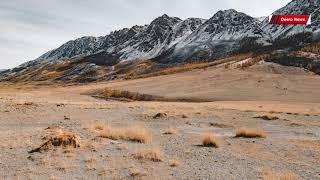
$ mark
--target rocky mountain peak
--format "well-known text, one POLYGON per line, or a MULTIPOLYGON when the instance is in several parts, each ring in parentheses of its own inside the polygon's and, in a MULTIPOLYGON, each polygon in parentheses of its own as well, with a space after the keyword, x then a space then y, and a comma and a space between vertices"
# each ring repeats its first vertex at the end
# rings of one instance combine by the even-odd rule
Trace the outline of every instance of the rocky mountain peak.
MULTIPOLYGON (((125 61, 131 61, 144 59, 150 59, 165 63, 176 63, 197 60, 213 60, 219 58, 223 58, 233 52, 239 52, 239 50, 252 50, 252 47, 268 46, 281 41, 281 38, 288 39, 293 35, 307 32, 307 36, 312 32, 314 37, 320 38, 320 0, 294 0, 272 14, 312 14, 312 24, 295 26, 291 25, 275 25, 269 24, 266 17, 261 23, 262 18, 258 19, 232 9, 218 11, 208 20, 197 18, 190 18, 183 20, 176 17, 171 17, 165 14, 153 20, 149 25, 139 26, 137 25, 130 28, 124 28, 120 30, 114 31, 107 35, 102 37, 83 37, 75 40, 69 41, 56 49, 50 51, 41 56, 37 59, 23 64, 13 71, 14 73, 27 68, 36 67, 50 63, 58 63, 73 57, 84 58, 89 62, 93 64, 98 63, 100 65, 110 66, 125 61)), ((91 64, 88 69, 92 68, 91 64)))
POLYGON ((233 9, 228 9, 230 10, 219 11, 211 18, 205 23, 206 29, 205 27, 205 32, 212 33, 218 33, 226 30, 227 29, 234 31, 238 31, 242 29, 248 28, 253 26, 255 27, 258 25, 256 20, 254 18, 247 15, 243 13, 237 11, 233 9))
POLYGON ((157 18, 150 23, 150 27, 171 27, 178 23, 182 21, 180 18, 174 17, 170 17, 166 14, 163 15, 157 18))
POLYGON ((284 7, 274 12, 273 14, 291 14, 304 15, 308 15, 313 13, 316 11, 320 11, 320 0, 293 0, 284 7))

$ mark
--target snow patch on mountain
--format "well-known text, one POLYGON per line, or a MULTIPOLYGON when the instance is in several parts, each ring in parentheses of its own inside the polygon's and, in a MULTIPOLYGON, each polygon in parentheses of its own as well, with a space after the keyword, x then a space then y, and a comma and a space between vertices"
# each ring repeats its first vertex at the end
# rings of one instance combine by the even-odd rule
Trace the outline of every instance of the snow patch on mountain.
POLYGON ((304 32, 316 32, 320 27, 320 1, 316 0, 293 0, 284 7, 274 12, 273 15, 311 15, 311 25, 279 25, 269 24, 269 22, 265 20, 262 25, 262 29, 271 36, 273 40, 280 38, 282 39, 290 36, 304 32))

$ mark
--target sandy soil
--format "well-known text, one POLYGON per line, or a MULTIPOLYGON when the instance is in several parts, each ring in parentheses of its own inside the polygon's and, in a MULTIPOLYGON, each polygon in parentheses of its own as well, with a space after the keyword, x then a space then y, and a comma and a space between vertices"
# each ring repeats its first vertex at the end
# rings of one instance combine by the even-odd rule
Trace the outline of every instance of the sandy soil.
POLYGON ((128 81, 122 81, 65 87, 38 87, 10 85, 0 85, 0 179, 270 179, 285 176, 300 179, 320 179, 320 77, 304 72, 294 74, 295 70, 282 68, 281 72, 275 66, 271 72, 269 67, 261 67, 257 66, 245 71, 236 70, 224 71, 220 69, 207 69, 173 75, 128 81), (156 102, 130 102, 108 101, 94 98, 81 94, 91 89, 110 87, 170 97, 197 97, 206 98, 215 101, 207 103, 156 102), (98 122, 108 124, 114 127, 132 127, 138 125, 149 129, 151 141, 145 144, 123 140, 113 140, 99 137, 100 130, 94 127, 98 122), (30 154, 29 151, 45 142, 47 138, 63 132, 72 132, 80 136, 81 148, 54 148, 48 151, 30 154), (236 129, 241 127, 249 128, 267 132, 267 138, 234 138, 236 129), (133 154, 140 149, 145 150, 153 147, 162 153, 161 161, 157 162, 146 159, 136 159, 133 154), (219 141, 219 148, 202 146, 202 136, 204 132, 213 132, 219 141), (267 115, 279 118, 273 121, 255 117, 259 115, 267 115), (156 119, 152 117, 158 113, 166 113, 167 117, 156 119), (49 126, 58 125, 64 129, 44 130, 49 126), (173 128, 176 132, 170 135, 163 134, 168 128, 173 128), (178 162, 176 167, 169 166, 173 159, 178 162))

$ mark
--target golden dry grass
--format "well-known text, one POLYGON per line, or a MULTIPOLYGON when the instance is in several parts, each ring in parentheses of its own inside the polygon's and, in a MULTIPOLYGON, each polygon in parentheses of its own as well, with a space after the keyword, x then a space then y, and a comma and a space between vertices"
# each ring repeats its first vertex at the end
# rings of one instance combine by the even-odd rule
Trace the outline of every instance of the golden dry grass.
POLYGON ((133 168, 130 168, 130 174, 133 178, 137 178, 141 179, 142 177, 148 175, 144 172, 143 172, 139 169, 135 167, 131 167, 133 168))
POLYGON ((104 130, 106 128, 106 124, 101 122, 96 122, 94 126, 94 129, 100 131, 104 130))
POLYGON ((64 127, 63 126, 55 125, 51 125, 53 126, 49 126, 44 130, 53 130, 60 129, 64 129, 64 127))
POLYGON ((145 94, 123 90, 107 89, 99 89, 97 90, 92 91, 85 93, 82 94, 86 95, 90 95, 93 97, 105 99, 113 99, 123 101, 153 101, 172 102, 211 102, 207 99, 195 98, 174 98, 158 96, 147 94, 145 94))
POLYGON ((133 156, 135 158, 141 160, 150 160, 156 162, 162 161, 163 159, 163 154, 160 150, 159 148, 152 148, 150 149, 141 149, 134 153, 133 156))
POLYGON ((159 71, 147 74, 145 74, 137 76, 130 76, 126 77, 127 79, 144 78, 152 77, 157 76, 173 74, 184 72, 191 71, 195 69, 202 69, 210 67, 215 66, 233 61, 239 61, 252 57, 252 54, 251 53, 247 53, 245 54, 241 54, 229 57, 224 59, 213 61, 214 62, 194 63, 185 64, 178 66, 172 67, 160 70, 159 71))
POLYGON ((292 126, 307 126, 307 124, 302 122, 296 121, 291 121, 289 125, 292 126))
POLYGON ((167 135, 171 135, 179 133, 178 132, 178 130, 174 128, 170 128, 165 130, 164 130, 163 134, 167 135))
POLYGON ((97 159, 93 156, 89 157, 86 157, 84 161, 86 163, 93 163, 97 162, 97 159))
POLYGON ((267 136, 267 135, 264 131, 255 129, 242 128, 238 128, 237 130, 236 128, 236 135, 235 137, 253 138, 266 138, 267 136))
POLYGON ((61 76, 65 73, 64 72, 60 72, 52 71, 53 72, 48 72, 44 74, 41 74, 38 80, 39 81, 45 81, 47 80, 56 78, 61 76))
POLYGON ((171 161, 170 159, 169 165, 172 167, 177 167, 181 164, 180 163, 177 159, 172 159, 171 161))
POLYGON ((130 175, 133 177, 139 177, 141 175, 141 171, 139 169, 135 168, 131 168, 130 171, 130 175))
POLYGON ((301 49, 301 51, 315 53, 316 54, 320 54, 320 43, 315 43, 311 44, 301 49))
POLYGON ((266 180, 295 180, 299 179, 297 177, 294 173, 288 172, 281 172, 277 173, 271 170, 267 170, 263 171, 263 178, 266 180))
POLYGON ((126 144, 120 144, 117 146, 117 150, 127 150, 128 149, 128 145, 126 144))
POLYGON ((188 149, 183 152, 187 155, 191 155, 192 154, 192 150, 190 149, 188 149))
POLYGON ((269 115, 255 115, 254 118, 259 118, 265 120, 278 120, 279 118, 280 117, 269 115))
POLYGON ((126 99, 130 100, 141 101, 152 101, 161 100, 161 97, 154 96, 145 94, 141 94, 136 92, 125 91, 121 90, 115 90, 105 89, 97 95, 97 97, 110 98, 126 99))
POLYGON ((73 133, 63 133, 63 134, 55 136, 49 138, 49 140, 38 147, 28 152, 31 153, 45 151, 49 150, 50 148, 57 147, 71 147, 76 148, 80 147, 80 137, 79 137, 73 133))
POLYGON ((217 149, 219 142, 217 141, 219 141, 216 136, 212 133, 208 132, 206 132, 203 134, 202 141, 202 145, 208 147, 216 147, 217 149))
POLYGON ((99 136, 103 138, 106 138, 114 140, 124 140, 137 142, 142 143, 149 143, 151 140, 151 134, 149 130, 144 127, 140 126, 135 126, 123 128, 116 128, 106 125, 105 125, 99 136))

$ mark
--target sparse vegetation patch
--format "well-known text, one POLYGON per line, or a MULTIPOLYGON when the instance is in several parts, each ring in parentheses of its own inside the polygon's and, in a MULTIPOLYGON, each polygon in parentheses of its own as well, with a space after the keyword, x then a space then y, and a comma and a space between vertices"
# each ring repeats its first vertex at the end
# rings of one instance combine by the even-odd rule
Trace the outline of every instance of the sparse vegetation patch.
POLYGON ((65 133, 60 135, 54 136, 49 138, 49 140, 38 147, 30 151, 29 152, 29 153, 33 153, 38 152, 47 151, 52 148, 55 147, 65 147, 63 148, 70 147, 76 148, 80 147, 80 137, 72 133, 65 133))
POLYGON ((169 165, 172 167, 178 167, 180 164, 178 160, 176 159, 172 159, 171 161, 170 159, 169 165))
POLYGON ((163 134, 168 135, 177 134, 178 130, 174 128, 170 128, 165 130, 164 130, 163 134))
POLYGON ((151 135, 150 131, 145 128, 146 127, 137 126, 122 128, 116 128, 105 125, 106 126, 102 129, 104 130, 98 133, 100 133, 99 137, 106 138, 114 140, 124 140, 137 142, 142 143, 147 143, 151 141, 151 135))
POLYGON ((151 149, 143 149, 139 150, 135 153, 133 155, 134 158, 141 160, 150 160, 155 162, 159 162, 163 160, 163 153, 157 148, 153 148, 151 149))
POLYGON ((91 92, 85 93, 83 94, 88 95, 89 95, 93 97, 105 99, 109 100, 109 99, 113 100, 126 101, 153 101, 172 102, 210 102, 210 101, 206 99, 192 98, 174 98, 158 96, 140 93, 136 92, 132 92, 124 90, 119 90, 103 89, 99 89, 101 90, 96 90, 91 92))
POLYGON ((259 118, 265 120, 278 120, 279 118, 280 117, 269 115, 257 115, 253 117, 255 118, 259 118))
POLYGON ((240 128, 236 129, 236 135, 235 137, 253 138, 266 138, 267 136, 267 135, 264 131, 260 130, 253 129, 243 128, 240 128))
POLYGON ((218 146, 218 140, 216 136, 213 133, 207 132, 203 134, 202 143, 203 146, 209 147, 213 147, 217 148, 218 146))

